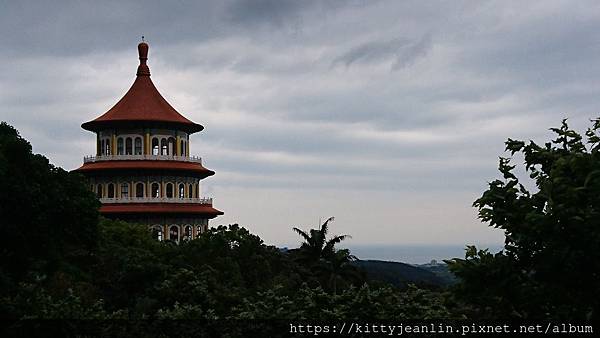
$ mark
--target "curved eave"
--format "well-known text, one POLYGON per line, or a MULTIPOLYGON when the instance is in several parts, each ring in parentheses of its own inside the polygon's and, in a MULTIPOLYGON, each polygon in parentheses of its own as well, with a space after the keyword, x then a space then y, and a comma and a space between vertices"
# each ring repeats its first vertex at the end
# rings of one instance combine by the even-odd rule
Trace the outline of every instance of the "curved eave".
POLYGON ((101 206, 100 213, 106 215, 140 214, 179 214, 200 215, 209 218, 214 218, 225 213, 212 207, 212 205, 202 204, 189 204, 184 203, 180 204, 168 203, 154 203, 150 204, 138 203, 127 203, 125 204, 105 204, 101 206))
POLYGON ((168 120, 153 119, 142 119, 138 120, 128 119, 112 119, 110 120, 93 120, 82 124, 81 127, 86 130, 94 132, 97 132, 108 129, 113 129, 117 128, 130 129, 142 127, 168 129, 172 129, 184 131, 190 134, 202 131, 205 128, 201 125, 193 122, 187 123, 176 122, 168 120))
POLYGON ((192 133, 202 130, 202 126, 186 118, 182 115, 167 102, 154 85, 150 77, 149 69, 145 65, 141 65, 143 71, 140 73, 138 68, 138 74, 133 84, 124 96, 110 109, 106 113, 91 121, 82 124, 82 128, 92 131, 98 131, 106 128, 127 126, 132 125, 140 126, 140 124, 156 124, 173 127, 192 133))
POLYGON ((106 171, 127 171, 142 170, 165 171, 183 172, 194 175, 200 178, 204 178, 215 174, 215 172, 203 167, 201 164, 192 162, 170 161, 153 161, 149 160, 127 161, 109 161, 91 162, 85 163, 75 171, 85 174, 88 173, 96 173, 106 171))

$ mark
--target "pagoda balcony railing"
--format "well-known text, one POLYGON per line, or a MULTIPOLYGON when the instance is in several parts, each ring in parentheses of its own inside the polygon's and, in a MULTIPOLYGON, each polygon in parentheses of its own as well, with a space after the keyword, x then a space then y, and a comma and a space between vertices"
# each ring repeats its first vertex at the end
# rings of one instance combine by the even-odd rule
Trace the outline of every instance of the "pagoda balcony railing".
POLYGON ((104 161, 127 160, 154 160, 175 161, 192 162, 202 164, 202 160, 201 157, 193 156, 184 156, 162 155, 142 154, 137 155, 111 155, 89 156, 84 156, 84 163, 90 163, 104 161))
POLYGON ((130 197, 128 198, 99 198, 100 202, 104 204, 125 203, 182 203, 205 204, 212 205, 212 198, 176 198, 156 197, 158 198, 146 197, 141 198, 139 197, 130 197))

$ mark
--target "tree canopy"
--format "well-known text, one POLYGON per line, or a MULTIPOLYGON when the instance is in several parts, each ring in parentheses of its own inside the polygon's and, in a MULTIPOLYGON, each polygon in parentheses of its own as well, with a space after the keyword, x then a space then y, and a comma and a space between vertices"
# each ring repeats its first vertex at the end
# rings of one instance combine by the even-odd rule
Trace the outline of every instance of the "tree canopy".
POLYGON ((502 178, 490 182, 488 188, 473 204, 478 208, 480 219, 493 227, 504 230, 505 236, 505 250, 495 254, 469 246, 465 259, 451 260, 451 268, 462 281, 457 290, 461 296, 487 312, 489 316, 496 317, 579 319, 598 318, 600 306, 600 139, 598 135, 600 120, 592 120, 592 125, 583 136, 570 128, 565 119, 559 128, 551 128, 556 138, 542 145, 511 139, 506 140, 506 150, 510 153, 511 158, 500 157, 499 168, 502 178), (516 153, 524 157, 524 169, 535 186, 535 191, 529 191, 515 172, 516 164, 512 164, 512 158, 516 153))
POLYGON ((2 121, 0 125, 0 246, 0 256, 2 275, 1 288, 5 290, 10 287, 10 279, 18 278, 34 269, 43 274, 47 274, 58 269, 60 264, 68 264, 72 268, 89 263, 90 253, 96 245, 99 201, 86 186, 82 177, 53 166, 45 157, 32 153, 32 146, 11 126, 2 121))

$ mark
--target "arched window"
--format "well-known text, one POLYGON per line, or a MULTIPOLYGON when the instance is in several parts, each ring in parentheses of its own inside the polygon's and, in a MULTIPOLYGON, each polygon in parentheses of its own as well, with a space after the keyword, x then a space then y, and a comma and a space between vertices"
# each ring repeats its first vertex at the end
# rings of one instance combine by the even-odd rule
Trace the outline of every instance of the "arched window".
POLYGON ((195 198, 199 198, 199 184, 195 184, 195 193, 194 191, 195 198))
POLYGON ((184 140, 180 140, 180 156, 185 156, 186 154, 186 142, 184 140))
POLYGON ((132 149, 132 139, 131 137, 127 137, 126 139, 125 152, 126 155, 131 155, 133 154, 132 149))
POLYGON ((135 150, 134 154, 137 155, 142 155, 142 138, 140 137, 136 137, 135 140, 135 150))
POLYGON ((121 198, 129 198, 129 184, 127 183, 122 183, 121 186, 121 198))
POLYGON ((106 139, 104 143, 105 147, 104 152, 105 155, 110 155, 111 153, 111 147, 110 140, 108 139, 106 139))
POLYGON ((117 155, 123 155, 123 138, 119 137, 117 140, 117 155))
POLYGON ((168 146, 169 150, 168 150, 170 155, 176 155, 176 148, 175 150, 176 144, 176 140, 172 137, 171 136, 168 140, 168 146))
POLYGON ((193 186, 194 185, 190 184, 188 186, 188 197, 191 198, 193 197, 193 186))
POLYGON ((192 238, 192 226, 188 225, 184 227, 184 240, 191 240, 192 238))
POLYGON ((173 184, 171 183, 167 183, 166 188, 166 197, 169 198, 173 198, 173 184))
POLYGON ((179 198, 181 199, 185 198, 185 185, 181 183, 182 184, 179 184, 178 188, 179 198))
POLYGON ((108 198, 115 198, 115 188, 113 183, 109 183, 107 188, 108 198))
POLYGON ((201 225, 197 225, 196 228, 196 238, 198 238, 203 232, 203 226, 201 225))
POLYGON ((157 183, 153 183, 151 186, 151 197, 155 198, 159 198, 160 196, 160 185, 157 183))
POLYGON ((161 141, 161 155, 168 155, 168 149, 167 140, 163 138, 161 141))
POLYGON ((161 241, 163 240, 163 233, 162 228, 160 225, 156 225, 152 227, 153 236, 156 240, 161 241))
POLYGON ((177 226, 171 226, 169 232, 169 239, 177 242, 179 239, 179 227, 177 226))
POLYGON ((97 184, 97 190, 96 188, 97 196, 98 198, 102 198, 103 196, 103 185, 101 184, 97 184))
POLYGON ((136 190, 135 194, 136 198, 143 198, 144 196, 144 184, 142 183, 137 183, 136 186, 136 190))
POLYGON ((159 155, 160 150, 159 147, 159 140, 157 138, 153 138, 152 141, 152 154, 155 155, 159 155))

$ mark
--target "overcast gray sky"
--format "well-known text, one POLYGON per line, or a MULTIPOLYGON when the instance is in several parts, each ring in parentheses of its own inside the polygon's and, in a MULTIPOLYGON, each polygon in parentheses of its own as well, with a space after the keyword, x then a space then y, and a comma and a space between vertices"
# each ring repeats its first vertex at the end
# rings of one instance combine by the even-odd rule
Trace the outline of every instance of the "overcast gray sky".
POLYGON ((295 245, 298 240, 290 228, 316 226, 320 217, 336 216, 332 232, 352 234, 351 244, 434 244, 501 243, 503 235, 479 222, 471 204, 486 188, 486 182, 496 178, 497 157, 503 154, 503 143, 508 137, 544 141, 550 136, 548 130, 567 116, 574 127, 582 129, 598 114, 600 65, 600 1, 278 1, 77 1, 0 1, 0 119, 11 123, 33 144, 34 150, 67 170, 80 166, 83 156, 94 153, 94 134, 80 129, 80 124, 101 115, 117 102, 133 82, 138 61, 136 46, 144 34, 150 45, 149 62, 153 81, 166 99, 181 113, 206 127, 192 138, 191 154, 202 156, 206 166, 217 173, 204 181, 204 195, 215 197, 215 206, 226 213, 211 224, 241 223, 271 244, 295 245))

